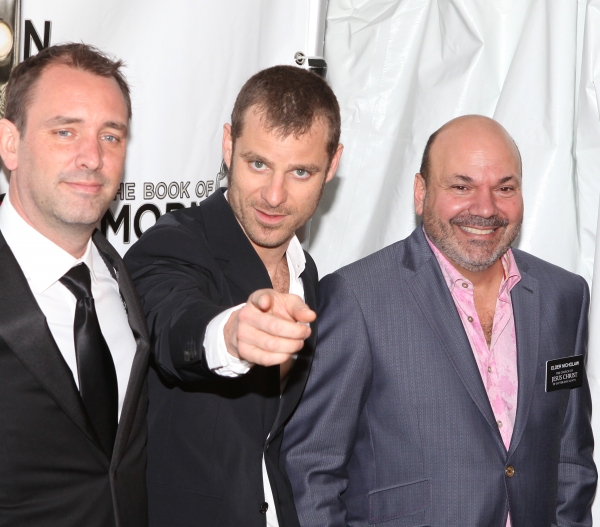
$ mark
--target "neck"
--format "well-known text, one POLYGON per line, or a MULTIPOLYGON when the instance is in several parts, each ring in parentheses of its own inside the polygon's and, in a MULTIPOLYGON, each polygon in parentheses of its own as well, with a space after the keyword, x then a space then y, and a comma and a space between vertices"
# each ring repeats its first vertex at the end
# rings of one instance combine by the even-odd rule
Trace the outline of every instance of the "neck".
POLYGON ((500 283, 504 272, 502 263, 500 258, 489 267, 487 269, 480 271, 472 271, 465 269, 453 261, 449 259, 448 260, 462 276, 470 281, 475 288, 480 287, 485 287, 495 283, 500 283))
POLYGON ((267 248, 258 246, 252 242, 251 242, 254 248, 261 259, 271 277, 275 275, 278 266, 282 261, 289 245, 289 240, 282 245, 275 248, 267 248))
MULTIPOLYGON (((95 226, 79 225, 72 225, 58 224, 58 219, 56 225, 49 225, 44 221, 34 212, 29 214, 22 205, 17 192, 11 192, 9 186, 8 200, 9 198, 12 206, 25 222, 45 237, 75 258, 79 258, 84 255, 89 241, 94 230, 95 226)), ((31 210, 36 211, 33 207, 31 210)))

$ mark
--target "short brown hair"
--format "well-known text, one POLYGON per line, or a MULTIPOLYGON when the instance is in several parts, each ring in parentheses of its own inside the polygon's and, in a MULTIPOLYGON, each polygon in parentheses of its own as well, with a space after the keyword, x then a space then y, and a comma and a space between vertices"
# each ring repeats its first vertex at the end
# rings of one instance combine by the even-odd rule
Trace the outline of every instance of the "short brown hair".
POLYGON ((251 107, 256 106, 263 115, 264 123, 269 130, 275 130, 284 138, 292 134, 297 137, 308 132, 316 119, 322 119, 329 125, 329 135, 326 149, 330 159, 333 158, 339 144, 341 121, 338 101, 326 81, 314 73, 298 67, 281 65, 265 69, 252 76, 243 86, 236 99, 231 118, 231 133, 233 141, 241 136, 246 112, 251 107))
POLYGON ((123 95, 127 109, 129 120, 132 113, 131 107, 130 90, 127 82, 121 71, 123 64, 122 60, 114 60, 93 46, 81 43, 68 43, 49 47, 28 58, 14 68, 10 76, 6 90, 6 105, 5 118, 13 122, 21 134, 25 133, 27 110, 32 98, 33 91, 44 70, 52 64, 61 64, 106 78, 112 77, 116 80, 123 95))

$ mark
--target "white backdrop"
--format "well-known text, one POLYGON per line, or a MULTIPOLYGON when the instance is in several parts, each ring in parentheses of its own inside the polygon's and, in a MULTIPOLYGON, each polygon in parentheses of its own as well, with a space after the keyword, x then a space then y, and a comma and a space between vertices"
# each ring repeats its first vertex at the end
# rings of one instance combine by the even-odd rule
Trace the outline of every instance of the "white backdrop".
MULTIPOLYGON (((574 162, 578 57, 583 39, 583 24, 586 2, 555 2, 544 0, 377 0, 330 0, 327 21, 325 57, 329 65, 330 81, 342 104, 345 150, 337 178, 326 192, 325 201, 312 225, 310 249, 323 275, 410 234, 415 225, 412 198, 413 181, 427 137, 443 123, 460 114, 479 113, 495 118, 507 128, 521 149, 524 165, 525 220, 518 246, 537 255, 591 279, 600 180, 593 174, 598 165, 588 149, 576 171, 574 162)), ((600 145, 597 106, 581 104, 588 121, 579 127, 581 143, 600 145)), ((593 44, 589 38, 585 55, 587 65, 593 44)))

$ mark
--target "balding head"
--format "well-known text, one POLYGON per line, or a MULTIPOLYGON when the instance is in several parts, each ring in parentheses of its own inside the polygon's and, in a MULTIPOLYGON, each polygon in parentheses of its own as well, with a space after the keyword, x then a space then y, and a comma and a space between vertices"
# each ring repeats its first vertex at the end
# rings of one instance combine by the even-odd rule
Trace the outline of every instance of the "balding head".
POLYGON ((521 164, 520 155, 515 143, 503 127, 493 120, 482 116, 470 115, 453 119, 430 137, 424 154, 421 172, 415 177, 415 211, 423 217, 423 226, 429 238, 463 274, 484 272, 491 268, 502 271, 499 259, 508 249, 518 234, 523 217, 523 204, 521 190, 521 164))
POLYGON ((513 157, 518 164, 518 171, 520 177, 522 169, 520 152, 514 141, 502 125, 489 117, 478 115, 465 115, 453 119, 442 126, 429 137, 423 155, 420 169, 420 173, 426 184, 428 184, 433 167, 437 160, 443 160, 447 155, 448 151, 458 146, 469 149, 478 149, 482 151, 499 151, 513 157))

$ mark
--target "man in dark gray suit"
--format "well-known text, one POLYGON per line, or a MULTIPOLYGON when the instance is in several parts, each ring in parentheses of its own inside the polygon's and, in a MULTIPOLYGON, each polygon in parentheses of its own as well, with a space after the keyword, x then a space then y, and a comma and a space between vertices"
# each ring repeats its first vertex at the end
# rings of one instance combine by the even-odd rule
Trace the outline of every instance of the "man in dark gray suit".
POLYGON ((319 309, 319 341, 308 383, 298 408, 285 430, 282 451, 302 526, 362 526, 511 527, 591 526, 590 507, 598 478, 592 458, 591 400, 584 368, 587 335, 588 287, 582 278, 509 246, 518 235, 523 215, 520 154, 507 132, 496 121, 480 116, 465 116, 449 122, 429 138, 414 188, 415 208, 424 221, 409 237, 322 279, 319 309))

